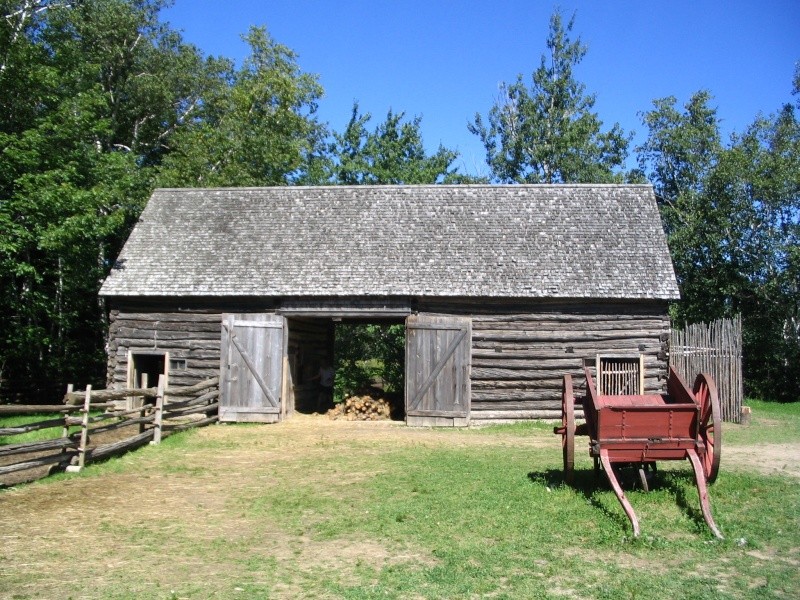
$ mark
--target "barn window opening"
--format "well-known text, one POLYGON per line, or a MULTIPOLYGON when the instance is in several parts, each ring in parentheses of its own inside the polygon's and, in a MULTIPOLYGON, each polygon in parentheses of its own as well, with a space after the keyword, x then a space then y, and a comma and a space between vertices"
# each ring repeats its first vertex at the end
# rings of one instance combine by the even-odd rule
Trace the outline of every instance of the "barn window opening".
POLYGON ((187 359, 170 359, 169 364, 170 371, 185 371, 187 368, 187 359))
MULTIPOLYGON (((160 375, 168 373, 169 358, 167 353, 129 353, 128 388, 143 389, 157 386, 160 375)), ((146 399, 141 396, 129 396, 126 401, 126 408, 130 409, 139 407, 146 403, 153 404, 155 399, 146 399)))
POLYGON ((153 387, 158 385, 159 375, 166 374, 167 370, 168 359, 165 354, 147 354, 133 353, 131 356, 131 367, 129 385, 134 388, 138 388, 153 387))

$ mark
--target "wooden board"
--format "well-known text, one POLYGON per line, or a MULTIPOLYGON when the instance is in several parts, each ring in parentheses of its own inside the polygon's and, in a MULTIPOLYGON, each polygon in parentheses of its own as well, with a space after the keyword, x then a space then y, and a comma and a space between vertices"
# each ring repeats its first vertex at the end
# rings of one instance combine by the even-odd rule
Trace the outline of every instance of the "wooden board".
POLYGON ((430 425, 461 426, 468 424, 470 412, 470 365, 471 319, 460 317, 421 314, 411 316, 407 319, 406 352, 406 406, 407 424, 418 426, 430 425))
POLYGON ((285 353, 285 321, 283 317, 272 313, 258 314, 223 314, 221 350, 220 397, 220 422, 275 422, 281 420, 281 402, 283 394, 283 369, 285 353))

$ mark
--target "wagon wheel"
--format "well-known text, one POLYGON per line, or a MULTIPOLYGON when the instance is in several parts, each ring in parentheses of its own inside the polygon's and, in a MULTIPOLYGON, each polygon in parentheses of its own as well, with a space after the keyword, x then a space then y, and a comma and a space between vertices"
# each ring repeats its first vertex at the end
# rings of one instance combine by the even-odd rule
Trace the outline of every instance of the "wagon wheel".
POLYGON ((695 397, 700 407, 700 416, 699 435, 706 448, 705 454, 702 458, 703 469, 708 483, 713 483, 717 477, 721 456, 722 434, 721 428, 722 424, 719 398, 716 386, 711 376, 705 373, 697 375, 694 386, 695 397))
POLYGON ((575 431, 574 398, 571 375, 564 375, 562 398, 562 450, 564 466, 564 473, 565 481, 571 485, 574 480, 575 431))

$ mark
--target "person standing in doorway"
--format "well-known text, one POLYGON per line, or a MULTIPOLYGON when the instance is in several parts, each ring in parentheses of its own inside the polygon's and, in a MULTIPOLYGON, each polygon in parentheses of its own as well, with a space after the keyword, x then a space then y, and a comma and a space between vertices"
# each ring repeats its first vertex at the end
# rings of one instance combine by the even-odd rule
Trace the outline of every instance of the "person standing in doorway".
POLYGON ((320 367, 318 375, 314 378, 319 380, 319 391, 317 405, 317 412, 322 413, 326 410, 331 407, 333 399, 333 390, 335 379, 335 368, 326 361, 320 367))

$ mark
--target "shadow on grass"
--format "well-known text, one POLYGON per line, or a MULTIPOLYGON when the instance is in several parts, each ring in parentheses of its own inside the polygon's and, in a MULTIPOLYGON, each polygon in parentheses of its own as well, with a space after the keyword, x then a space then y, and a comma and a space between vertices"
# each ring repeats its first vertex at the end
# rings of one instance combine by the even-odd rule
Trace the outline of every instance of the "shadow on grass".
POLYGON ((563 470, 555 469, 546 469, 548 470, 528 472, 528 477, 533 483, 552 488, 562 486, 571 487, 576 491, 582 493, 591 506, 598 510, 610 520, 622 527, 631 525, 624 512, 611 511, 596 497, 596 493, 601 487, 608 488, 608 483, 605 477, 601 477, 592 469, 575 470, 573 482, 571 486, 565 482, 563 470))
POLYGON ((708 528, 702 513, 699 495, 696 485, 693 472, 688 472, 672 471, 661 478, 661 487, 669 491, 675 496, 677 505, 683 510, 696 526, 699 532, 708 528), (689 485, 693 488, 689 490, 689 485))
MULTIPOLYGON (((616 503, 619 510, 610 509, 595 496, 599 490, 611 491, 612 489, 607 478, 602 470, 586 469, 575 469, 572 485, 565 483, 563 470, 549 469, 543 471, 533 471, 528 473, 528 478, 531 482, 551 488, 562 486, 569 487, 582 494, 591 505, 611 520, 623 527, 630 527, 630 523, 620 504, 616 503)), ((693 472, 671 471, 655 471, 649 481, 650 491, 665 490, 675 497, 676 504, 701 531, 706 528, 695 485, 693 472), (695 488, 695 493, 691 494, 690 486, 695 488)), ((640 487, 636 468, 620 467, 617 476, 622 488, 626 492, 640 487)))

